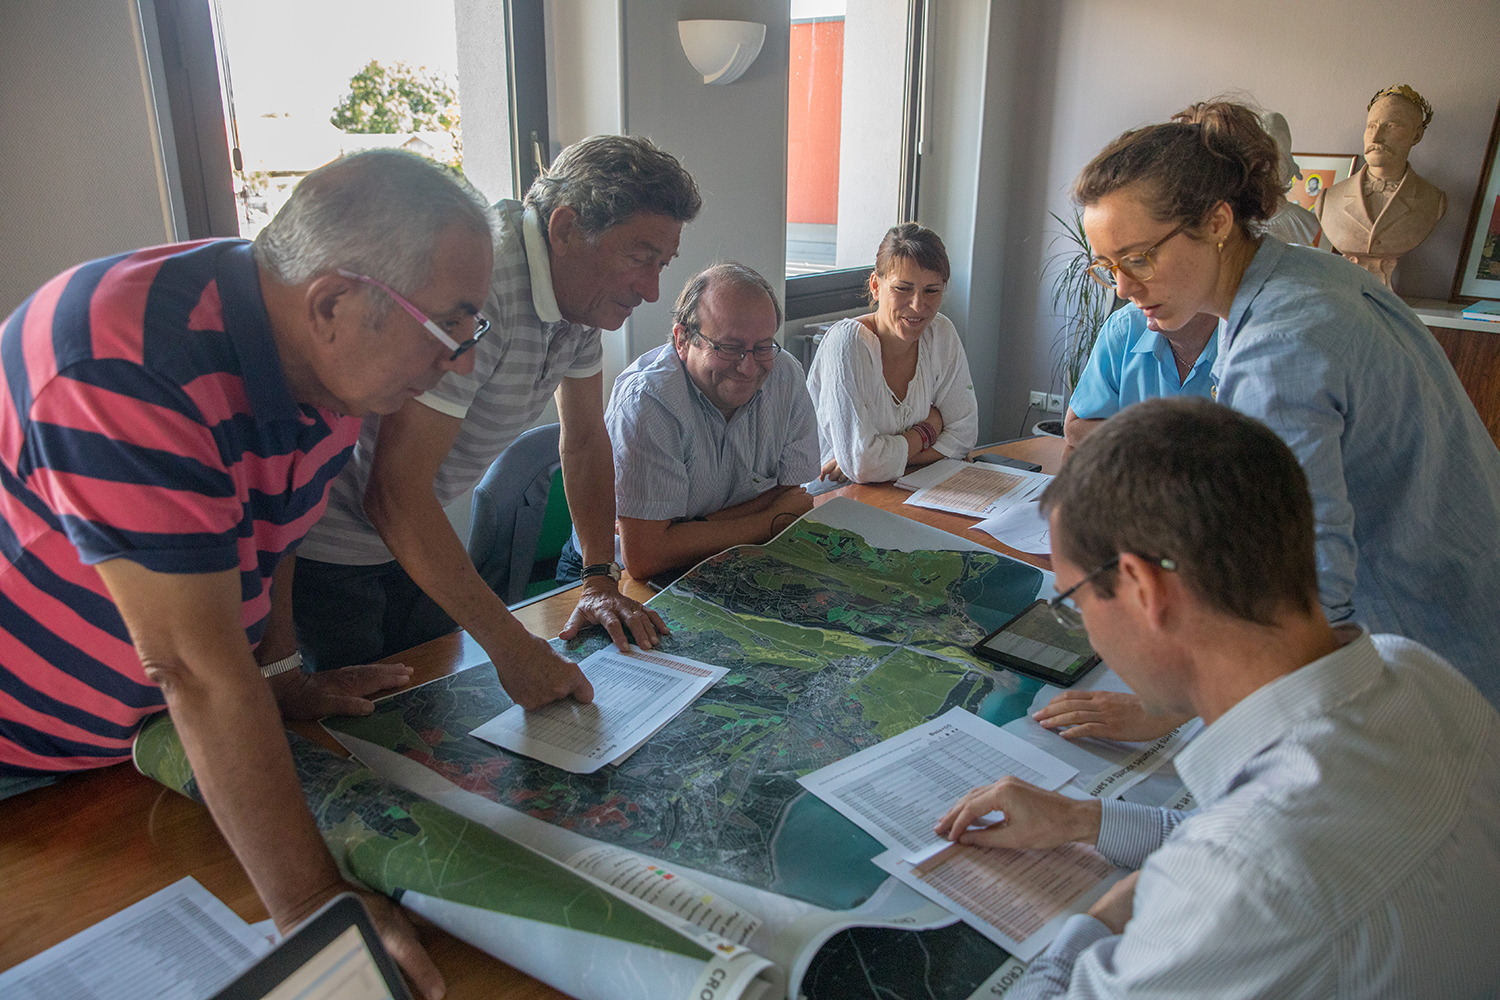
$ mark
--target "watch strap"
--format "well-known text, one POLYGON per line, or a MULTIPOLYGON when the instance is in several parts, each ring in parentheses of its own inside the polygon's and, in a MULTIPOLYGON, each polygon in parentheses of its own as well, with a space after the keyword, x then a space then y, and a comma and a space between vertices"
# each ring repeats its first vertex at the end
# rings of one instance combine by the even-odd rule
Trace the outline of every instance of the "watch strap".
POLYGON ((299 649, 288 656, 268 664, 261 665, 260 670, 263 677, 271 678, 295 669, 300 669, 303 663, 303 657, 299 649))
POLYGON ((612 561, 607 563, 595 564, 583 567, 580 573, 580 579, 586 579, 598 576, 607 576, 617 582, 621 577, 621 568, 618 563, 612 561))

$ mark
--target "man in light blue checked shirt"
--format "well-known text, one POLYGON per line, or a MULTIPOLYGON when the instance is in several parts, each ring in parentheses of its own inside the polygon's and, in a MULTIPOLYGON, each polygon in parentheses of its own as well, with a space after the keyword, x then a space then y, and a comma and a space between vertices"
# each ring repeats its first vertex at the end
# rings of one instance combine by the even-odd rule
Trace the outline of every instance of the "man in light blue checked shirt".
POLYGON ((1318 602, 1314 512, 1306 476, 1292 451, 1265 425, 1227 408, 1184 397, 1145 402, 1114 417, 1084 441, 1041 500, 1050 517, 1058 617, 1084 624, 1095 648, 1153 713, 1200 715, 1207 727, 1174 760, 1198 807, 1190 814, 1111 800, 1076 800, 1009 778, 966 795, 938 824, 938 832, 968 845, 1039 850, 1074 841, 1092 844, 1112 862, 1138 871, 1111 888, 1085 915, 1075 915, 1007 995, 1008 1000, 1111 997, 1322 998, 1493 997, 1500 979, 1500 717, 1474 686, 1443 659, 1411 639, 1329 624, 1318 602), (1002 822, 971 831, 970 825, 994 810, 1002 822))
POLYGON ((672 342, 643 355, 617 378, 606 415, 614 456, 617 513, 625 565, 638 580, 685 568, 732 545, 763 543, 812 508, 812 499, 799 484, 816 478, 820 467, 818 425, 800 364, 776 344, 782 313, 773 291, 762 275, 739 263, 710 266, 687 284, 676 303, 672 342))

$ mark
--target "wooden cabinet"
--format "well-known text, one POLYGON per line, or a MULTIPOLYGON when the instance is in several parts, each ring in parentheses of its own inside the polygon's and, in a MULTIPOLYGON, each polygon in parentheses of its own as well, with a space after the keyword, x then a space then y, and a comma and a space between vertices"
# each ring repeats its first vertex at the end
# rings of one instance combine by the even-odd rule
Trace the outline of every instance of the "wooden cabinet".
POLYGON ((1492 438, 1500 445, 1500 323, 1463 319, 1462 307, 1438 300, 1409 299, 1409 303, 1442 346, 1492 438))

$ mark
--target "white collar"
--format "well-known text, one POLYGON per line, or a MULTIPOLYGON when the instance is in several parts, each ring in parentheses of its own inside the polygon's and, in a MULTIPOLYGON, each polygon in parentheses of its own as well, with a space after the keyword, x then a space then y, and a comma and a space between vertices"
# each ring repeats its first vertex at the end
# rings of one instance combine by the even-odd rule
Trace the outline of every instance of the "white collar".
POLYGON ((530 278, 533 307, 539 319, 544 323, 556 323, 563 319, 555 297, 552 281, 548 249, 541 231, 539 217, 533 208, 527 207, 524 211, 521 227, 530 278))

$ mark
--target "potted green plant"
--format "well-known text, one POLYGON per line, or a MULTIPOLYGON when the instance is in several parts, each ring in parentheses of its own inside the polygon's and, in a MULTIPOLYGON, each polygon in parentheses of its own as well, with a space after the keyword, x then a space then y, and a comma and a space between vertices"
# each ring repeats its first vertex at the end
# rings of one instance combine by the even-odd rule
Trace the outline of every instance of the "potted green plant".
MULTIPOLYGON (((1093 257, 1083 228, 1081 210, 1075 207, 1070 221, 1054 213, 1049 213, 1060 229, 1053 236, 1048 249, 1063 244, 1047 261, 1045 272, 1051 274, 1051 303, 1054 315, 1061 323, 1053 350, 1053 383, 1063 382, 1069 395, 1075 387, 1093 348, 1098 332, 1114 307, 1115 294, 1091 278, 1088 273, 1093 257)), ((1047 433, 1062 434, 1062 423, 1060 419, 1040 421, 1037 428, 1047 433)))

